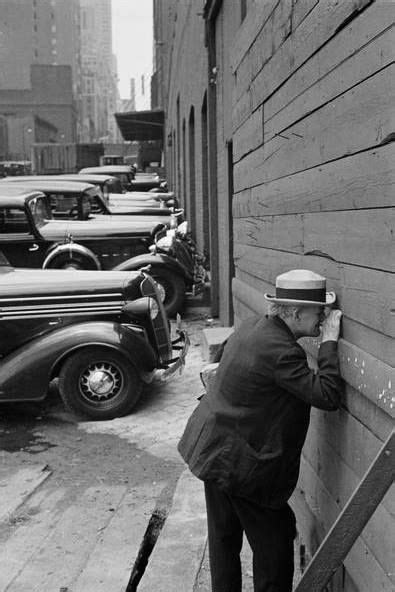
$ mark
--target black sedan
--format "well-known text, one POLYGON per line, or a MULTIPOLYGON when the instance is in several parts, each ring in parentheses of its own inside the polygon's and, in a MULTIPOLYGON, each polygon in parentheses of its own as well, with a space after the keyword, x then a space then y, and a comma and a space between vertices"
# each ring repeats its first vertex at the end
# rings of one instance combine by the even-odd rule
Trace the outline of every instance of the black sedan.
MULTIPOLYGON (((129 413, 140 397, 144 383, 149 383, 158 370, 168 376, 183 365, 188 346, 188 338, 182 331, 175 342, 171 342, 169 324, 154 282, 147 274, 136 272, 109 272, 13 269, 0 253, 0 402, 38 401, 45 397, 51 380, 58 377, 60 394, 66 406, 75 413, 97 420, 109 419, 129 413), (173 358, 175 349, 180 354, 173 358)), ((41 201, 39 196, 30 196, 29 201, 32 216, 36 216, 41 201)), ((10 210, 17 214, 18 210, 15 203, 10 210)), ((16 215, 13 222, 19 223, 16 215)))
POLYGON ((147 252, 158 227, 163 227, 163 216, 137 216, 133 217, 100 215, 92 219, 73 220, 54 219, 51 211, 49 198, 42 192, 27 188, 22 184, 0 184, 0 246, 13 266, 56 268, 103 269, 111 269, 121 263, 147 252))
POLYGON ((7 177, 0 180, 0 190, 4 191, 4 185, 13 184, 22 184, 27 188, 43 192, 50 198, 51 206, 55 218, 64 218, 69 217, 77 219, 83 219, 87 217, 86 201, 90 201, 90 210, 92 215, 99 214, 119 216, 129 215, 134 216, 162 216, 162 222, 169 226, 172 212, 169 208, 165 207, 165 203, 156 201, 144 202, 128 200, 127 202, 120 201, 115 203, 104 197, 99 187, 85 181, 81 178, 77 181, 50 176, 21 176, 11 178, 7 177))

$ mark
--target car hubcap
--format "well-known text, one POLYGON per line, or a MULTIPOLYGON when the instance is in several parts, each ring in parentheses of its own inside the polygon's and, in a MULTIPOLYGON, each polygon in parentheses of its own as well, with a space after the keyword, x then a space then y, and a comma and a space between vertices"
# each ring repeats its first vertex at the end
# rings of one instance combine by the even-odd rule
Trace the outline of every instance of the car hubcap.
POLYGON ((80 387, 84 396, 91 401, 102 401, 107 400, 116 396, 121 392, 123 384, 123 378, 121 372, 114 364, 101 362, 90 365, 83 373, 80 380, 80 387))
POLYGON ((81 266, 77 263, 71 262, 67 262, 69 263, 65 263, 62 267, 62 269, 67 270, 81 270, 81 266))

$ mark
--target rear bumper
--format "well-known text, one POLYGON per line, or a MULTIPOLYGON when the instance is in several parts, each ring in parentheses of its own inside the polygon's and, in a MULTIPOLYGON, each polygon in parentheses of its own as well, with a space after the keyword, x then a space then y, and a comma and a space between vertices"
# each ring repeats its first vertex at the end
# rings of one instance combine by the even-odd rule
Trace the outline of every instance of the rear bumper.
POLYGON ((178 330, 178 337, 172 343, 172 349, 180 353, 177 357, 173 358, 166 363, 166 368, 162 372, 160 376, 161 380, 165 380, 171 376, 177 371, 181 373, 185 364, 185 360, 187 352, 189 348, 190 342, 188 335, 185 330, 178 330))

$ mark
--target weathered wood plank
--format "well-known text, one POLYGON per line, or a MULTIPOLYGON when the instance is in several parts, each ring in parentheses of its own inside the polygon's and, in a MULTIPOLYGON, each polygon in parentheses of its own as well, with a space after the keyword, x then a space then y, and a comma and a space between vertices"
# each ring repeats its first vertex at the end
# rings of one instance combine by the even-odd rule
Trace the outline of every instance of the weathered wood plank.
POLYGON ((248 89, 245 91, 237 101, 234 97, 234 89, 232 92, 232 105, 233 103, 232 112, 232 121, 233 131, 237 130, 242 124, 250 115, 252 110, 252 106, 251 95, 248 89))
POLYGON ((238 68, 243 58, 248 51, 260 31, 268 20, 274 9, 279 2, 279 0, 267 0, 264 2, 258 2, 250 3, 249 8, 245 19, 241 26, 231 51, 231 68, 233 72, 238 68))
POLYGON ((389 66, 331 101, 288 128, 281 135, 274 138, 235 164, 235 188, 236 192, 248 187, 254 186, 287 176, 363 150, 370 149, 378 145, 395 132, 395 85, 394 80, 395 66, 389 66))
POLYGON ((192 475, 187 468, 181 475, 173 499, 173 504, 163 529, 151 556, 149 564, 151 568, 146 571, 138 587, 139 592, 193 591, 196 575, 200 566, 207 538, 207 523, 203 483, 192 475), (186 547, 184 553, 179 553, 180 541, 185 541, 186 547), (188 541, 185 540, 185 523, 189 523, 188 534, 188 541))
POLYGON ((322 589, 329 580, 333 572, 346 556, 362 530, 369 520, 394 479, 395 471, 394 457, 395 453, 395 432, 393 432, 364 476, 360 484, 343 510, 321 545, 298 585, 295 592, 309 592, 313 589, 322 589))
MULTIPOLYGON (((395 84, 392 78, 395 73, 395 67, 391 58, 386 58, 391 62, 386 67, 340 94, 334 93, 334 97, 326 103, 317 102, 313 104, 314 99, 311 99, 310 109, 304 110, 304 101, 301 97, 300 118, 294 118, 293 104, 286 113, 282 112, 269 123, 264 122, 265 148, 264 153, 266 166, 270 165, 272 178, 276 178, 304 169, 375 146, 392 134, 395 128, 394 102, 395 96, 395 84), (292 172, 278 162, 286 154, 289 158, 294 150, 298 150, 291 163, 292 172), (388 98, 382 98, 380 93, 388 93, 388 98), (371 114, 376 108, 380 113, 371 114)), ((382 47, 376 47, 379 57, 383 54, 382 47)), ((319 98, 319 92, 312 95, 319 98)), ((298 116, 297 105, 294 107, 298 116)), ((331 84, 337 84, 331 79, 331 84)))
POLYGON ((244 155, 252 151, 263 143, 263 106, 254 111, 245 123, 234 137, 233 154, 234 161, 238 160, 244 155))
POLYGON ((0 472, 0 523, 4 521, 9 521, 17 510, 51 474, 48 465, 36 465, 19 468, 11 474, 7 471, 7 475, 2 477, 0 472))
POLYGON ((393 254, 393 231, 394 220, 393 209, 380 209, 318 213, 299 215, 269 216, 234 220, 234 239, 236 243, 282 250, 304 254, 322 253, 339 263, 357 265, 384 271, 395 271, 395 264, 393 254))
MULTIPOLYGON (((346 27, 290 77, 287 81, 265 104, 266 126, 274 128, 274 116, 281 113, 281 121, 279 129, 286 127, 288 121, 292 122, 355 85, 394 60, 393 33, 393 21, 390 17, 391 9, 375 2, 356 20, 346 27), (289 111, 291 105, 294 110, 295 116, 289 111)), ((395 9, 391 10, 395 19, 395 9)))
POLYGON ((68 588, 83 568, 96 541, 98 533, 107 526, 113 516, 113 512, 117 507, 127 491, 125 486, 89 488, 78 500, 75 504, 66 510, 42 545, 37 548, 34 555, 8 587, 6 592, 51 592, 63 587, 68 588))
POLYGON ((236 267, 240 271, 258 279, 252 281, 252 286, 260 289, 259 279, 274 286, 276 276, 290 269, 307 268, 326 277, 328 289, 334 290, 337 296, 337 302, 342 310, 345 317, 351 318, 384 334, 395 337, 394 319, 391 312, 395 287, 395 278, 389 274, 379 271, 339 264, 326 258, 317 256, 306 256, 269 249, 238 244, 234 247, 234 258, 236 267))
MULTIPOLYGON (((339 453, 346 465, 350 467, 358 478, 362 478, 378 453, 383 443, 387 439, 393 428, 393 422, 388 421, 379 435, 373 432, 369 423, 366 424, 342 406, 336 413, 326 412, 316 409, 312 409, 310 426, 305 447, 313 447, 316 438, 323 438, 339 453)), ((395 515, 395 500, 388 495, 384 498, 385 506, 389 512, 395 515)), ((354 390, 354 399, 361 399, 358 394, 354 390)))
POLYGON ((324 2, 319 2, 294 32, 282 45, 266 66, 256 77, 252 83, 251 88, 253 96, 253 109, 264 101, 282 84, 315 52, 321 47, 335 34, 337 29, 354 13, 366 6, 370 0, 357 0, 351 3, 347 2, 340 3, 335 0, 328 0, 324 2))
MULTIPOLYGON (((334 413, 324 413, 312 408, 311 420, 307 438, 304 447, 304 454, 340 507, 344 506, 379 452, 383 444, 370 430, 355 418, 343 407, 334 413), (340 426, 338 439, 335 432, 331 432, 340 426), (338 417, 343 415, 343 422, 339 425, 338 417), (352 439, 355 434, 355 443, 352 439)), ((394 519, 395 501, 393 495, 395 491, 395 485, 388 490, 381 502, 374 520, 372 519, 371 529, 365 538, 372 550, 375 545, 380 547, 380 536, 384 542, 385 537, 393 538, 395 523, 394 519), (391 535, 385 530, 390 526, 391 530, 391 535), (370 536, 373 542, 367 541, 370 536)), ((377 556, 388 554, 389 548, 378 550, 377 556)), ((390 426, 386 440, 391 433, 394 426, 390 426)))
POLYGON ((125 592, 147 527, 159 495, 166 483, 158 483, 139 486, 128 491, 119 505, 115 514, 107 528, 101 532, 87 562, 82 571, 74 581, 72 588, 73 592, 125 592))
MULTIPOLYGON (((235 163, 252 149, 270 141, 278 134, 288 137, 287 130, 294 124, 337 97, 373 75, 380 70, 394 61, 395 55, 395 30, 393 25, 388 27, 388 15, 382 10, 382 21, 379 26, 387 29, 372 40, 364 45, 361 50, 351 55, 347 52, 348 59, 343 59, 339 65, 326 74, 325 70, 318 57, 320 54, 314 58, 317 63, 308 68, 308 72, 314 71, 318 80, 312 83, 282 108, 277 102, 277 92, 264 106, 263 133, 253 138, 254 142, 249 151, 245 140, 251 135, 249 131, 252 125, 256 125, 256 111, 252 112, 250 116, 240 127, 235 135, 235 142, 241 135, 240 147, 234 154, 235 163)), ((363 39, 359 33, 358 38, 360 44, 363 39)), ((264 105, 260 105, 257 110, 261 111, 264 105)), ((333 44, 337 47, 343 47, 342 44, 333 44)), ((296 72, 296 76, 300 76, 300 72, 296 72)), ((349 42, 349 35, 345 37, 349 42)), ((275 147, 280 143, 276 142, 275 147)))
POLYGON ((315 7, 319 0, 295 0, 294 3, 292 17, 292 29, 294 32, 299 25, 308 15, 314 7, 315 7))
MULTIPOLYGON (((339 515, 340 509, 306 458, 302 456, 298 488, 315 518, 313 533, 320 543, 339 515)), ((344 562, 345 566, 358 586, 359 592, 370 592, 377 589, 384 592, 392 592, 392 583, 390 578, 361 537, 359 537, 344 562)))
MULTIPOLYGON (((357 391, 363 394, 376 405, 382 409, 391 417, 395 418, 395 395, 394 391, 395 377, 395 369, 391 366, 383 362, 352 343, 348 342, 344 339, 339 339, 339 361, 342 376, 347 383, 357 391)), ((304 348, 315 357, 318 349, 317 340, 303 339, 302 342, 304 348)))
MULTIPOLYGON (((315 553, 324 537, 329 527, 325 527, 321 520, 317 519, 305 498, 306 493, 298 486, 295 490, 290 500, 290 504, 296 516, 298 532, 303 544, 307 546, 307 555, 310 556, 315 553)), ((357 580, 364 583, 358 587, 358 592, 371 592, 382 579, 385 574, 383 569, 372 555, 369 549, 362 539, 358 539, 344 562, 347 567, 351 566, 353 575, 358 572, 357 580)), ((302 459, 302 471, 304 476, 306 472, 306 466, 310 466, 302 459)), ((316 477, 313 471, 310 480, 311 482, 315 481, 316 477)), ((348 586, 343 589, 348 592, 355 589, 348 586)), ((390 578, 385 578, 385 585, 388 586, 390 582, 390 578)), ((346 579, 348 573, 350 578, 351 576, 348 571, 346 571, 346 579)))
MULTIPOLYGON (((374 2, 358 19, 354 20, 336 35, 317 52, 313 52, 312 57, 296 70, 290 78, 278 88, 277 92, 265 102, 265 110, 267 119, 269 119, 303 92, 311 87, 329 72, 369 42, 392 22, 391 15, 391 6, 382 2, 374 2)), ((266 23, 262 23, 260 31, 255 37, 251 36, 248 40, 248 44, 253 43, 240 59, 250 62, 250 76, 253 80, 273 55, 274 51, 272 38, 273 22, 270 18, 266 23)), ((237 89, 234 89, 233 100, 235 115, 233 121, 235 131, 241 123, 246 120, 249 114, 244 108, 242 113, 237 102, 243 102, 248 94, 251 111, 256 109, 261 102, 254 86, 250 89, 250 81, 248 77, 243 86, 239 80, 237 89)), ((295 30, 308 14, 311 18, 310 12, 317 5, 317 0, 304 0, 296 3, 292 10, 292 35, 295 36, 295 30)), ((259 21, 255 21, 255 26, 259 27, 259 21)), ((318 94, 316 86, 314 92, 318 94)))
POLYGON ((14 516, 14 525, 9 524, 7 531, 4 523, 0 529, 2 541, 0 548, 0 590, 7 590, 18 575, 31 560, 39 548, 43 545, 46 538, 55 526, 60 517, 59 507, 66 496, 66 490, 58 488, 54 491, 44 490, 35 493, 14 516))
POLYGON ((394 205, 395 185, 395 173, 393 165, 395 157, 395 142, 390 144, 361 153, 317 167, 246 190, 234 196, 233 207, 233 217, 242 217, 299 213, 309 213, 321 211, 337 211, 341 210, 388 207, 394 205))

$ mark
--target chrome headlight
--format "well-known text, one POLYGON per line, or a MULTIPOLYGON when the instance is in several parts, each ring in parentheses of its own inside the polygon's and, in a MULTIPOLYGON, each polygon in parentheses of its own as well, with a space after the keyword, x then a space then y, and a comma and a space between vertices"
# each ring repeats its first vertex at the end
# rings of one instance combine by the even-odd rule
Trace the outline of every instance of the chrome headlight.
POLYGON ((151 320, 153 320, 158 316, 159 312, 159 305, 155 298, 149 298, 149 313, 151 320))
POLYGON ((123 308, 123 312, 127 314, 129 317, 133 318, 145 316, 149 316, 151 320, 155 319, 159 313, 159 306, 155 298, 149 297, 148 296, 137 299, 133 301, 129 301, 123 308))
POLYGON ((158 247, 164 250, 168 250, 172 248, 174 240, 174 236, 168 233, 163 237, 157 240, 156 243, 157 247, 158 247))

